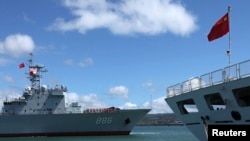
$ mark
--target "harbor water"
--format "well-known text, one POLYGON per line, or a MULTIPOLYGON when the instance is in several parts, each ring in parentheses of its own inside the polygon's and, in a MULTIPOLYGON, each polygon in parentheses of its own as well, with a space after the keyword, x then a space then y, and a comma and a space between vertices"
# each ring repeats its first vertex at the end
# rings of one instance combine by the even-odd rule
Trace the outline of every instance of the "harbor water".
POLYGON ((4 138, 0 138, 1 141, 198 141, 192 133, 188 130, 186 126, 136 126, 132 131, 130 135, 126 136, 86 136, 66 137, 16 137, 4 138))

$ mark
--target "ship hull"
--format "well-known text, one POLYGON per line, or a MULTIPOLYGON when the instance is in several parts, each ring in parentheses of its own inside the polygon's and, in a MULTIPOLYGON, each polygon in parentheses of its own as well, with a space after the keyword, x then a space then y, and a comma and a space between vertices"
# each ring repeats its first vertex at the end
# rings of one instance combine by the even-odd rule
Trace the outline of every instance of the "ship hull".
MULTIPOLYGON (((183 94, 181 96, 177 96, 164 99, 168 104, 175 114, 187 127, 200 141, 204 141, 208 140, 208 132, 207 130, 209 125, 250 125, 250 114, 249 116, 250 108, 250 103, 244 106, 239 106, 239 100, 235 98, 234 90, 241 88, 248 88, 247 92, 250 91, 250 77, 244 78, 230 82, 225 83, 209 87, 209 88, 202 89, 183 94), (226 99, 230 100, 230 103, 226 104, 226 108, 222 109, 215 109, 211 110, 207 103, 208 100, 204 98, 209 94, 214 94, 218 92, 221 88, 225 88, 226 90, 219 91, 221 94, 221 99, 226 99), (188 100, 192 98, 195 102, 198 111, 185 114, 182 113, 177 103, 179 103, 182 101, 188 100), (237 114, 233 113, 237 112, 237 114)), ((250 96, 246 99, 250 100, 250 96)))
MULTIPOLYGON (((239 106, 240 100, 234 97, 239 97, 234 94, 235 90, 243 89, 242 93, 250 91, 250 77, 246 77, 248 78, 243 78, 229 82, 220 84, 206 88, 201 89, 170 98, 166 98, 165 100, 177 116, 189 129, 199 140, 203 141, 208 140, 208 133, 207 129, 209 125, 250 125, 250 114, 249 116, 250 108, 250 102, 244 106, 239 106), (225 108, 221 109, 211 109, 207 102, 209 100, 205 98, 210 94, 218 93, 218 89, 222 100, 226 99, 231 102, 225 103, 225 108), (188 100, 193 99, 197 107, 198 111, 184 114, 181 112, 180 107, 177 103, 188 100), (237 112, 237 114, 233 113, 237 112)), ((250 97, 245 97, 245 99, 249 101, 250 97)))
POLYGON ((243 62, 203 75, 200 77, 195 77, 189 80, 170 87, 168 89, 168 96, 165 100, 172 110, 176 115, 200 141, 206 141, 211 133, 209 129, 209 125, 221 125, 225 126, 240 125, 250 125, 250 82, 250 72, 249 70, 250 60, 248 60, 243 62))
POLYGON ((134 126, 151 110, 148 109, 136 109, 132 110, 118 110, 110 112, 97 113, 59 114, 45 114, 23 115, 0 115, 0 137, 8 137, 31 136, 86 136, 109 135, 129 135, 134 126))

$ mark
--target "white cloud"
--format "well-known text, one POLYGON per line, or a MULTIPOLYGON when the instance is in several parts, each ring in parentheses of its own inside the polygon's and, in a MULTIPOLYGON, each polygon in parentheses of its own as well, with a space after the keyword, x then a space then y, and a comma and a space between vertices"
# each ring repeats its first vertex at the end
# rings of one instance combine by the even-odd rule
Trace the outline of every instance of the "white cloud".
POLYGON ((91 58, 88 58, 84 59, 84 60, 79 62, 80 67, 86 67, 93 64, 93 59, 91 58))
POLYGON ((167 113, 173 113, 173 112, 167 103, 166 104, 165 97, 162 97, 155 99, 151 101, 143 103, 141 106, 130 102, 127 102, 123 105, 118 108, 125 109, 136 109, 138 108, 151 109, 150 114, 167 113))
POLYGON ((0 53, 3 54, 8 54, 15 57, 18 57, 25 53, 29 53, 32 52, 35 47, 35 45, 32 38, 28 35, 22 34, 13 34, 15 35, 10 35, 6 37, 4 41, 0 41, 0 53))
POLYGON ((156 88, 153 83, 152 81, 148 81, 144 83, 143 82, 142 86, 148 88, 151 93, 156 93, 160 91, 159 88, 156 88))
POLYGON ((143 84, 144 87, 149 87, 153 86, 153 85, 152 81, 148 81, 144 83, 143 84))
POLYGON ((179 2, 175 2, 172 0, 123 0, 113 2, 106 0, 64 0, 64 6, 71 10, 71 12, 74 18, 70 20, 65 20, 64 18, 60 18, 56 19, 49 29, 53 30, 68 31, 77 31, 81 33, 85 33, 90 30, 101 28, 106 28, 115 34, 129 35, 134 34, 143 34, 152 35, 169 32, 178 35, 185 36, 195 31, 197 27, 196 23, 196 17, 186 10, 184 6, 179 2))
POLYGON ((35 24, 35 21, 29 17, 26 13, 23 13, 23 17, 24 21, 28 23, 35 24))
POLYGON ((126 102, 124 105, 119 107, 119 108, 124 109, 137 109, 139 107, 137 105, 129 102, 126 102))
POLYGON ((93 65, 94 63, 93 59, 89 57, 90 58, 86 58, 83 60, 81 60, 77 63, 72 60, 73 59, 68 59, 63 62, 67 65, 76 65, 82 67, 87 67, 93 65))
POLYGON ((124 99, 128 99, 128 96, 129 92, 128 88, 127 88, 124 86, 123 86, 119 85, 121 86, 116 86, 109 89, 109 93, 110 95, 120 97, 124 99))
POLYGON ((165 100, 165 97, 161 97, 156 99, 155 99, 150 102, 145 102, 142 107, 145 108, 150 108, 153 109, 149 112, 152 114, 161 113, 172 113, 172 111, 170 107, 168 105, 165 100))
POLYGON ((105 108, 107 107, 106 104, 101 101, 96 94, 80 95, 79 95, 76 93, 68 93, 64 94, 66 95, 66 103, 69 104, 73 102, 79 102, 79 103, 82 107, 83 109, 90 108, 105 108))

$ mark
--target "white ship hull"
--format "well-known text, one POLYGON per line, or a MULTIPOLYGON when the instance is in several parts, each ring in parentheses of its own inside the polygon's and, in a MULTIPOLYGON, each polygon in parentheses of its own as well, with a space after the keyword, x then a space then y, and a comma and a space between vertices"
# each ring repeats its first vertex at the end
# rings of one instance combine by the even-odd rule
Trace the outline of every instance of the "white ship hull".
POLYGON ((60 114, 45 114, 23 115, 0 115, 0 137, 6 137, 29 136, 79 136, 102 135, 129 135, 134 126, 149 112, 149 109, 138 109, 134 110, 118 110, 111 112, 96 113, 60 114))
POLYGON ((250 125, 250 74, 250 70, 249 68, 250 64, 250 60, 249 60, 231 66, 226 68, 209 73, 175 85, 168 88, 168 95, 166 101, 176 115, 190 130, 199 140, 204 141, 208 140, 208 129, 209 125, 250 125))

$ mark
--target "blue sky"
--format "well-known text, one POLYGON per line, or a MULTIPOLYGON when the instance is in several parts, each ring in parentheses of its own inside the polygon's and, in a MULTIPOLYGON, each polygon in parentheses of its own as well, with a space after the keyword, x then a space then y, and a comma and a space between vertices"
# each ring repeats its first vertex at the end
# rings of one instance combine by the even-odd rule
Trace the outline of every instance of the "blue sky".
POLYGON ((122 108, 152 108, 151 113, 161 113, 172 112, 164 100, 167 87, 184 81, 192 77, 198 76, 217 69, 222 68, 228 65, 228 57, 226 53, 229 43, 228 34, 212 42, 208 42, 207 35, 214 23, 226 13, 229 5, 231 5, 230 20, 231 46, 231 63, 234 64, 249 59, 250 46, 246 42, 250 40, 249 31, 250 19, 248 15, 250 2, 246 0, 211 0, 207 1, 179 0, 153 0, 149 1, 141 0, 45 0, 38 1, 30 0, 0 0, 0 30, 0 107, 3 100, 20 96, 24 88, 28 86, 29 82, 26 78, 25 73, 28 69, 18 69, 19 64, 27 61, 30 51, 34 56, 34 63, 45 65, 48 70, 43 76, 42 83, 52 87, 58 84, 67 86, 68 90, 67 97, 68 101, 78 101, 85 108, 116 106, 122 108))

